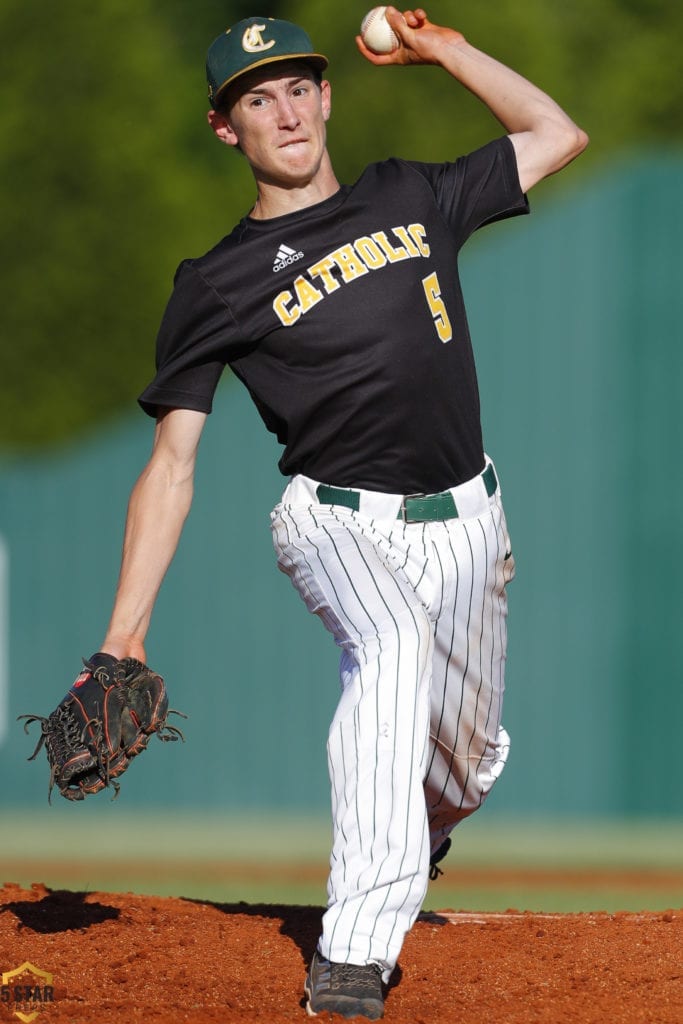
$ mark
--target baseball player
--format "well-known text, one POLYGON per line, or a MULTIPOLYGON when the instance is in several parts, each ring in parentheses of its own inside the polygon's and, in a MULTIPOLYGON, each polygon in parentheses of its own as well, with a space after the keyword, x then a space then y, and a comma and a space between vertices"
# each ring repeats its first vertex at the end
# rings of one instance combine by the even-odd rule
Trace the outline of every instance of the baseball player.
MULTIPOLYGON (((359 52, 374 65, 439 64, 446 85, 459 83, 476 94, 499 120, 507 133, 469 154, 442 165, 392 159, 366 167, 352 186, 338 183, 325 143, 332 87, 321 75, 328 63, 299 26, 265 17, 243 19, 217 38, 208 50, 209 124, 219 141, 241 153, 253 171, 257 196, 246 217, 204 257, 181 262, 157 340, 157 374, 139 399, 144 410, 157 419, 153 453, 131 495, 117 598, 102 652, 141 659, 154 601, 190 508, 196 451, 218 380, 227 364, 246 386, 267 426, 284 446, 279 468, 289 480, 271 518, 278 564, 340 647, 341 694, 328 739, 333 822, 333 850, 322 933, 305 982, 308 1011, 380 1018, 385 987, 424 898, 429 875, 447 850, 452 829, 481 805, 505 765, 509 741, 501 722, 506 639, 506 586, 515 572, 496 469, 483 450, 474 360, 457 269, 458 251, 475 230, 499 219, 527 213, 527 190, 581 153, 588 138, 545 93, 468 43, 458 31, 432 24, 422 9, 399 12, 389 6, 386 17, 401 43, 391 54, 375 55, 358 39, 359 52)), ((454 120, 443 97, 445 130, 454 120)))

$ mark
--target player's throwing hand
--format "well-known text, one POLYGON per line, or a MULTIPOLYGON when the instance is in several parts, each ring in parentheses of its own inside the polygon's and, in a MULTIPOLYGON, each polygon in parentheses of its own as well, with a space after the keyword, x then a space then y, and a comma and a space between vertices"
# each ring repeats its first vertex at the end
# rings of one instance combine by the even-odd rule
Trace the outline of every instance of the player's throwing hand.
POLYGON ((441 63, 439 55, 445 46, 451 46, 464 40, 464 36, 456 30, 431 23, 423 9, 407 10, 402 14, 395 7, 387 6, 385 10, 385 18, 400 41, 399 47, 389 53, 375 53, 366 46, 361 35, 356 36, 356 42, 360 53, 373 64, 380 65, 436 64, 441 63))

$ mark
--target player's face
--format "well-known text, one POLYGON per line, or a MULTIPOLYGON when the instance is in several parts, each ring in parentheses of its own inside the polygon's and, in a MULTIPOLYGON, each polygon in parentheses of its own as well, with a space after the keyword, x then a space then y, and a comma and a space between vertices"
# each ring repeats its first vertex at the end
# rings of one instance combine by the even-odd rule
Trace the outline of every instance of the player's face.
POLYGON ((214 131, 228 144, 238 146, 250 164, 258 181, 279 185, 301 185, 312 181, 319 170, 326 152, 326 123, 330 112, 330 88, 328 82, 318 83, 309 69, 303 64, 285 64, 277 71, 265 68, 252 73, 240 82, 240 89, 223 118, 224 125, 222 135, 213 122, 214 131))

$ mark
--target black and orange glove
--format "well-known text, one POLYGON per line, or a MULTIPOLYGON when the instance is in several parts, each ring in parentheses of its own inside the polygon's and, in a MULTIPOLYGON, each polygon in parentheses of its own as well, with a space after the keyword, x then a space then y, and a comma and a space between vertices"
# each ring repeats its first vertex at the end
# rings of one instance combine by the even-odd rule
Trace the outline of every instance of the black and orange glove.
POLYGON ((84 663, 85 667, 56 709, 46 718, 36 715, 23 715, 25 732, 34 721, 41 722, 41 734, 30 761, 36 757, 41 747, 45 744, 50 770, 48 801, 55 785, 68 800, 80 800, 112 785, 117 796, 120 787, 116 779, 125 772, 134 757, 144 750, 154 733, 163 741, 183 739, 182 731, 166 723, 168 714, 182 714, 169 710, 164 679, 140 661, 132 658, 117 659, 105 653, 97 653, 84 663))

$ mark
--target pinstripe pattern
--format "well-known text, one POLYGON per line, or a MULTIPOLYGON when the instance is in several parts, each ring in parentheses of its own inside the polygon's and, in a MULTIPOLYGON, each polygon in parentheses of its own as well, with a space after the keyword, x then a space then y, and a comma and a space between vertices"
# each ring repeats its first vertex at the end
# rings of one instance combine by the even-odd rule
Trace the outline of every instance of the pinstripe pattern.
POLYGON ((500 725, 506 640, 506 583, 513 577, 513 559, 504 560, 509 541, 498 494, 485 502, 478 517, 425 524, 405 524, 392 518, 372 519, 343 507, 287 502, 289 488, 271 518, 279 567, 289 575, 310 611, 319 616, 341 649, 340 671, 341 695, 328 735, 328 761, 332 795, 333 839, 327 906, 319 952, 333 962, 380 963, 387 978, 425 897, 430 854, 457 823, 480 806, 503 767, 509 739, 500 725))

